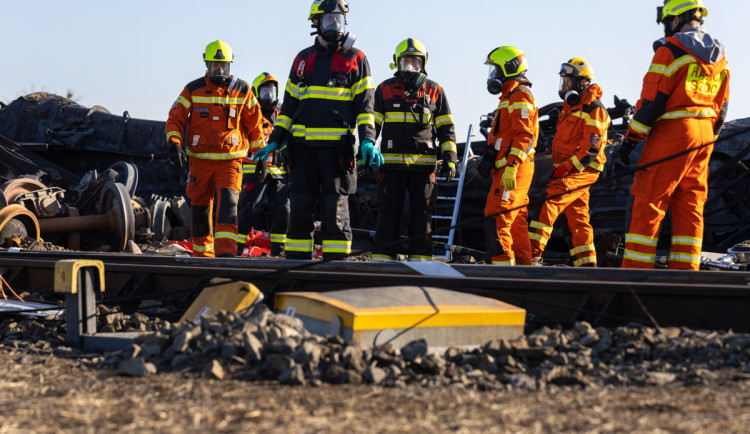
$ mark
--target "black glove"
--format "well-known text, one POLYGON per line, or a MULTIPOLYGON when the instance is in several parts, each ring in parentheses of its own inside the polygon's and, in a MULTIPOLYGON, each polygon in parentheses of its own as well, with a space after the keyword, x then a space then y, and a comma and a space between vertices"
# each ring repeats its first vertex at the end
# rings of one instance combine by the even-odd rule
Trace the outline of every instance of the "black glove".
POLYGON ((495 168, 495 159, 498 153, 498 151, 493 148, 488 146, 485 151, 481 158, 477 167, 477 170, 480 176, 485 177, 489 177, 492 172, 495 168))
POLYGON ((170 142, 169 155, 169 159, 173 164, 178 165, 181 169, 187 162, 187 155, 182 147, 179 142, 172 140, 170 142))
POLYGON ((630 166, 630 154, 636 146, 638 142, 626 137, 622 142, 619 149, 619 155, 621 160, 625 166, 630 166))
POLYGON ((269 171, 268 167, 268 163, 265 161, 260 161, 256 163, 256 167, 255 174, 257 178, 258 182, 262 183, 266 178, 266 175, 267 177, 269 171))
POLYGON ((444 160, 441 167, 440 176, 443 176, 448 183, 456 176, 456 165, 454 161, 448 160, 444 160))

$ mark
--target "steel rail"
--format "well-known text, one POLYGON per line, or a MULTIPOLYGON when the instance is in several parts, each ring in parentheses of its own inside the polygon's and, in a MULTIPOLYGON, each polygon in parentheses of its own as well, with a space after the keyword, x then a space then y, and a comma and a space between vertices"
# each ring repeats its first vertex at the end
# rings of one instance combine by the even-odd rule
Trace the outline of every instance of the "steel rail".
POLYGON ((750 330, 750 272, 703 272, 660 270, 586 269, 561 267, 499 267, 472 265, 454 265, 454 269, 467 277, 423 276, 401 263, 334 262, 311 265, 307 268, 288 271, 282 270, 307 262, 269 259, 166 257, 161 256, 67 252, 0 252, 0 270, 13 287, 47 289, 51 287, 54 264, 57 260, 74 258, 103 260, 105 266, 107 298, 124 302, 146 298, 162 299, 169 297, 190 302, 200 289, 209 286, 212 278, 217 277, 248 281, 258 286, 271 301, 275 292, 283 291, 322 291, 338 289, 412 285, 437 287, 499 299, 526 308, 530 318, 545 323, 568 323, 578 320, 587 320, 595 324, 622 324, 632 321, 648 323, 649 319, 633 295, 637 294, 648 311, 664 326, 671 325, 719 329, 750 330))

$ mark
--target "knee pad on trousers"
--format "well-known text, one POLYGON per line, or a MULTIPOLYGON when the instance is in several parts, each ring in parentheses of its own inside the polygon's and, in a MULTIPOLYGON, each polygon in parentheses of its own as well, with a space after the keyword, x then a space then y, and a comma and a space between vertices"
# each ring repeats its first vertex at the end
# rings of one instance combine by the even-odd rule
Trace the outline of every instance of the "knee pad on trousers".
POLYGON ((218 212, 217 223, 233 224, 237 224, 237 208, 239 196, 239 192, 233 189, 225 189, 220 190, 221 199, 218 212))
POLYGON ((210 220, 210 206, 191 206, 192 220, 192 235, 195 237, 205 237, 211 235, 210 220))

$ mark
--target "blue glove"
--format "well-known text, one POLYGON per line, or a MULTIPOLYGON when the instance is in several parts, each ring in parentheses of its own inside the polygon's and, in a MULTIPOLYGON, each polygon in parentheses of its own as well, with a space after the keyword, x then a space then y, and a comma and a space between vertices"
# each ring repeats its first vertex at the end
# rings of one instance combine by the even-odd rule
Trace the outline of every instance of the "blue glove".
POLYGON ((384 165, 384 158, 380 152, 374 147, 374 141, 367 139, 361 140, 361 149, 362 157, 365 162, 368 166, 375 163, 379 166, 384 165))
POLYGON ((279 142, 270 142, 268 145, 260 149, 253 154, 252 159, 255 162, 261 161, 265 161, 271 153, 275 152, 279 147, 279 142))

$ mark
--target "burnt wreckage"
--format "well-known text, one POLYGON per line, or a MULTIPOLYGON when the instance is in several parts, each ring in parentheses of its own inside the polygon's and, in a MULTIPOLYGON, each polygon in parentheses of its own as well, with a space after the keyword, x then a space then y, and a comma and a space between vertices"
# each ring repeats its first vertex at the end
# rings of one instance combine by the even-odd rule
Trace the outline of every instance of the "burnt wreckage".
MULTIPOLYGON (((184 197, 187 168, 172 164, 167 157, 163 122, 130 118, 129 114, 115 115, 100 106, 87 108, 60 96, 44 93, 35 93, 17 99, 0 110, 0 174, 4 183, 0 197, 0 243, 22 221, 26 234, 33 238, 43 234, 45 239, 76 249, 107 244, 115 251, 124 251, 129 240, 142 241, 189 238, 190 209, 184 197), (97 236, 80 238, 79 233, 97 236)), ((750 238, 750 169, 750 117, 727 123, 716 145, 710 162, 709 195, 705 210, 704 251, 724 252, 750 238)), ((591 188, 590 211, 601 265, 617 266, 618 258, 614 253, 626 228, 626 212, 632 176, 620 160, 617 152, 633 108, 628 102, 615 97, 614 107, 607 109, 613 121, 609 131, 609 145, 605 148, 607 162, 598 182, 591 188)), ((486 141, 469 142, 474 155, 468 159, 454 243, 471 249, 485 250, 481 220, 491 180, 478 176, 476 166, 486 141)), ((552 161, 549 151, 562 102, 540 107, 541 134, 535 159, 535 172, 530 193, 529 219, 535 216, 552 168, 552 161)), ((351 227, 374 230, 377 212, 376 187, 377 171, 368 170, 361 173, 357 194, 350 196, 351 227)), ((545 256, 567 258, 566 234, 567 226, 562 215, 557 221, 545 256)), ((439 182, 438 196, 455 196, 456 184, 439 182)), ((354 249, 371 248, 370 237, 357 231, 354 249)), ((438 203, 435 214, 451 215, 452 205, 438 203)), ((482 117, 479 126, 484 137, 491 123, 491 115, 482 117)), ((435 221, 434 232, 446 234, 447 221, 435 221)), ((660 255, 668 250, 669 237, 661 236, 659 247, 660 255)), ((466 143, 458 143, 459 156, 465 151, 466 143)), ((669 231, 669 218, 664 221, 662 231, 669 231)))

